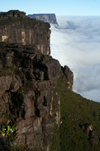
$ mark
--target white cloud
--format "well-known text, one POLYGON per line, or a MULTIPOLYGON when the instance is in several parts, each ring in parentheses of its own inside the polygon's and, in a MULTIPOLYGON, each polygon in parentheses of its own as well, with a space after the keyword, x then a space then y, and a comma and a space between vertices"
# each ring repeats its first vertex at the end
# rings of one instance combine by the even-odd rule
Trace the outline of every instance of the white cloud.
POLYGON ((99 95, 100 89, 100 17, 58 17, 58 21, 59 27, 57 28, 56 29, 53 25, 51 28, 52 31, 51 36, 51 55, 55 58, 56 58, 60 61, 61 65, 68 65, 74 73, 74 91, 75 91, 86 97, 95 101, 100 101, 100 93, 99 95))

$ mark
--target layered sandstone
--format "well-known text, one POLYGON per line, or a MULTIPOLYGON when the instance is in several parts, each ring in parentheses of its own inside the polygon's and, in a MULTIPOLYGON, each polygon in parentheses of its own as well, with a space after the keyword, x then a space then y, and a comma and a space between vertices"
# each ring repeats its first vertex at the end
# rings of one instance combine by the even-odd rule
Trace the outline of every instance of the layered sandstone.
POLYGON ((34 19, 30 19, 26 16, 24 12, 16 11, 10 11, 6 13, 1 13, 0 16, 0 41, 11 43, 22 43, 24 45, 31 44, 35 44, 42 53, 45 54, 49 55, 50 53, 50 25, 47 23, 41 22, 43 21, 38 21, 34 19))
POLYGON ((49 29, 50 25, 41 21, 38 21, 34 19, 30 19, 26 17, 24 12, 14 11, 10 11, 7 13, 1 13, 0 16, 0 76, 0 127, 2 127, 2 124, 10 119, 12 126, 15 122, 18 129, 17 142, 24 144, 28 144, 32 149, 34 151, 38 150, 38 147, 43 149, 45 151, 49 151, 52 143, 54 124, 60 125, 60 92, 56 93, 54 90, 56 86, 57 82, 61 76, 65 77, 66 85, 67 83, 70 90, 73 86, 73 74, 67 66, 61 67, 58 61, 49 56, 50 52, 50 31, 49 29))

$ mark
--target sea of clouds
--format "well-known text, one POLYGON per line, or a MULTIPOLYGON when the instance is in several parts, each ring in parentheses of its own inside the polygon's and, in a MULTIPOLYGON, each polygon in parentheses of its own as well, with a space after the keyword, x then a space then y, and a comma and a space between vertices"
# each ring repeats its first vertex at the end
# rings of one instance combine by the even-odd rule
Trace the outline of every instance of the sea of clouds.
POLYGON ((57 26, 51 25, 51 54, 54 58, 58 59, 62 66, 66 65, 73 71, 74 75, 74 88, 73 90, 78 93, 84 97, 95 101, 100 102, 100 17, 57 17, 57 19, 59 26, 57 26))

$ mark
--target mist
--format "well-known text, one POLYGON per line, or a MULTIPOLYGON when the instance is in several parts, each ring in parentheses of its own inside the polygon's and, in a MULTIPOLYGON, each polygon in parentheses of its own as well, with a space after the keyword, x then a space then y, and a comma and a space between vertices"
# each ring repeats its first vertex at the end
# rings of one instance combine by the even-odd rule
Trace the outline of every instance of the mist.
POLYGON ((74 86, 73 90, 81 95, 86 98, 98 102, 100 102, 100 17, 57 17, 57 19, 59 26, 57 27, 53 25, 51 27, 51 54, 54 58, 58 59, 62 66, 67 65, 73 71, 74 75, 74 86))

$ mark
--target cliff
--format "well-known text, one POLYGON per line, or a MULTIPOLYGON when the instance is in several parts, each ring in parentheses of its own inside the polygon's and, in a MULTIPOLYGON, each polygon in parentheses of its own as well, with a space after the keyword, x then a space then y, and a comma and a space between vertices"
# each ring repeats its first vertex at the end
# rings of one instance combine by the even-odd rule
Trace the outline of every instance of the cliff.
POLYGON ((28 17, 32 18, 30 19, 35 19, 39 20, 50 23, 55 24, 59 24, 57 22, 56 15, 54 14, 29 14, 28 17))
MULTIPOLYGON (((10 125, 16 124, 18 129, 17 134, 17 138, 15 141, 15 148, 17 143, 25 145, 28 144, 32 151, 73 151, 100 151, 100 104, 86 99, 77 94, 72 91, 73 85, 73 73, 67 66, 61 67, 58 61, 49 56, 45 47, 41 52, 41 48, 37 46, 41 45, 41 41, 45 44, 43 45, 50 47, 46 40, 42 39, 43 36, 46 39, 50 39, 49 34, 50 35, 49 25, 45 23, 40 21, 32 20, 28 19, 23 12, 20 15, 19 11, 10 11, 9 13, 1 15, 0 29, 1 33, 5 34, 4 36, 8 36, 5 42, 0 42, 0 131, 7 121, 11 120, 10 125), (28 35, 30 29, 38 34, 31 36, 34 38, 34 42, 23 45, 22 36, 21 34, 24 28, 24 33, 28 35), (11 38, 12 35, 17 35, 17 38, 13 37, 11 38), (49 32, 47 35, 44 34, 49 32), (16 43, 11 43, 15 41, 16 43), (14 33, 12 32, 17 31, 14 33)), ((6 142, 6 137, 0 135, 0 150, 12 151, 9 146, 9 142, 6 142)), ((22 149, 21 146, 18 151, 22 150, 22 149)), ((27 42, 26 38, 24 42, 27 42)), ((0 34, 1 37, 4 35, 0 34)), ((27 39, 30 37, 26 37, 27 39)))
POLYGON ((24 45, 31 44, 35 44, 40 51, 44 54, 50 55, 50 25, 47 23, 41 22, 43 21, 38 21, 34 19, 30 19, 26 16, 24 12, 16 11, 10 11, 6 13, 1 13, 0 16, 0 41, 12 43, 22 43, 24 45))
MULTIPOLYGON (((54 96, 54 89, 59 78, 61 76, 64 74, 61 67, 58 61, 47 55, 43 55, 41 52, 36 50, 36 46, 23 46, 20 44, 10 44, 0 43, 0 114, 2 118, 0 118, 0 123, 2 127, 2 125, 3 121, 7 121, 9 118, 12 122, 17 124, 18 132, 17 141, 23 144, 29 144, 30 147, 34 148, 34 150, 36 149, 38 145, 42 145, 45 151, 49 150, 52 143, 52 134, 53 130, 54 120, 55 119, 57 124, 59 125, 60 119, 60 101, 59 99, 60 95, 56 93, 56 99, 54 96), (55 108, 55 104, 56 102, 56 106, 55 108)), ((65 69, 66 73, 65 74, 69 74, 71 75, 70 82, 67 76, 66 80, 66 83, 70 83, 70 88, 72 88, 73 75, 71 71, 66 66, 63 70, 65 69)))

